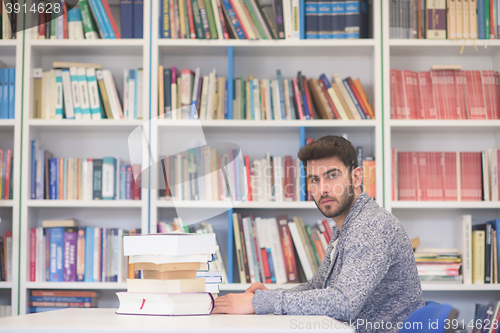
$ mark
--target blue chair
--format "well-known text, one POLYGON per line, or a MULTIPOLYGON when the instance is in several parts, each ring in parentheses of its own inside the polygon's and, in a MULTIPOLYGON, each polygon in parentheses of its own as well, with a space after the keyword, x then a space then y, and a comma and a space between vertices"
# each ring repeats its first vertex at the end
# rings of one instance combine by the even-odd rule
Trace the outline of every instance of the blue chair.
POLYGON ((455 331, 452 327, 452 320, 457 318, 458 314, 458 310, 454 309, 451 305, 445 304, 440 304, 433 301, 426 301, 425 306, 417 309, 411 313, 403 323, 403 328, 398 333, 414 333, 412 332, 425 333, 429 332, 438 333, 452 333, 455 331), (438 321, 437 328, 435 324, 429 327, 429 323, 435 323, 438 321), (450 327, 445 329, 447 322, 450 327), (450 321, 445 321, 447 319, 450 321))

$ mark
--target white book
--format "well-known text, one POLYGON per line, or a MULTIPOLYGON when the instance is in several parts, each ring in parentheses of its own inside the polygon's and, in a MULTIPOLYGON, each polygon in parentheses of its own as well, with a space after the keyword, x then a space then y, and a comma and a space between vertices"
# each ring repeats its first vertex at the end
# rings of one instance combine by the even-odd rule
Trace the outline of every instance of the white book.
POLYGON ((42 73, 42 100, 41 113, 40 118, 43 119, 49 119, 50 115, 50 73, 51 72, 47 71, 42 73))
POLYGON ((314 274, 311 267, 309 262, 304 248, 304 244, 302 242, 296 226, 295 222, 288 222, 288 224, 292 239, 295 247, 297 251, 298 256, 303 269, 307 280, 311 280, 314 274))
POLYGON ((216 250, 215 234, 204 233, 200 234, 171 233, 169 234, 146 234, 134 236, 124 236, 124 255, 128 256, 135 255, 149 255, 154 254, 158 255, 179 256, 205 254, 214 254, 216 250))
POLYGON ((463 284, 472 284, 472 222, 471 215, 462 215, 460 218, 459 224, 456 228, 456 244, 462 259, 462 268, 463 284))
POLYGON ((7 281, 11 282, 13 281, 12 277, 13 259, 13 238, 11 237, 5 237, 5 253, 6 261, 5 265, 6 271, 7 281))
POLYGON ((274 119, 277 120, 282 120, 281 114, 281 110, 279 94, 279 90, 278 81, 277 79, 274 79, 270 82, 272 82, 272 105, 274 113, 274 119))
POLYGON ((37 227, 36 230, 36 261, 35 282, 45 282, 45 241, 43 227, 37 227))
POLYGON ((341 119, 342 120, 349 120, 349 118, 346 113, 340 100, 333 88, 333 87, 329 86, 331 87, 327 89, 327 91, 334 105, 338 112, 341 119))
POLYGON ((254 257, 253 253, 256 251, 252 250, 252 245, 254 244, 253 239, 250 239, 249 227, 248 226, 250 217, 246 217, 242 219, 242 220, 244 239, 245 237, 245 243, 247 259, 249 271, 250 278, 250 282, 253 283, 257 281, 255 275, 258 274, 258 270, 256 273, 255 268, 254 257))
POLYGON ((254 103, 254 108, 255 120, 260 120, 262 119, 261 115, 261 111, 260 102, 261 101, 260 94, 260 84, 258 79, 253 79, 252 81, 253 87, 253 91, 254 97, 253 95, 254 103))
POLYGON ((210 78, 209 83, 207 101, 208 105, 207 106, 207 120, 211 120, 213 119, 214 109, 214 105, 215 97, 217 82, 216 72, 214 68, 213 70, 210 74, 210 78))
POLYGON ((273 164, 274 178, 275 182, 274 185, 275 201, 282 202, 284 201, 283 188, 283 164, 282 157, 278 156, 274 156, 276 157, 273 157, 273 164))
POLYGON ((128 87, 128 98, 129 96, 128 105, 129 103, 128 110, 128 119, 136 119, 136 102, 137 104, 136 97, 137 88, 136 83, 136 76, 135 78, 136 71, 134 70, 130 70, 129 72, 128 87))
MULTIPOLYGON (((282 2, 283 16, 284 25, 285 39, 292 39, 292 35, 293 31, 292 26, 291 3, 291 0, 283 0, 282 2)), ((318 6, 320 5, 319 3, 318 6)))
POLYGON ((361 120, 361 117, 351 98, 344 85, 343 84, 342 80, 338 74, 333 74, 333 80, 337 85, 343 97, 356 120, 361 120))
POLYGON ((269 169, 270 169, 267 159, 263 158, 265 159, 261 159, 259 174, 261 179, 260 182, 261 187, 260 188, 260 193, 262 194, 261 199, 261 201, 271 201, 270 182, 270 173, 269 169))
POLYGON ((100 97, 96 77, 96 73, 95 68, 86 68, 86 75, 88 88, 89 98, 89 102, 91 113, 91 117, 94 121, 102 118, 102 114, 100 102, 100 97))
POLYGON ((489 162, 490 187, 491 193, 491 201, 499 201, 499 197, 498 174, 498 164, 497 149, 495 148, 491 148, 487 150, 488 154, 489 162))
POLYGON ((300 4, 299 0, 291 0, 291 6, 292 12, 291 17, 292 15, 292 39, 296 40, 300 39, 300 23, 301 15, 299 15, 300 11, 300 4))
POLYGON ((219 13, 219 9, 218 5, 217 0, 211 0, 212 7, 213 11, 215 24, 218 36, 218 39, 224 39, 224 35, 223 33, 221 19, 219 13))
MULTIPOLYGON (((171 105, 172 119, 179 119, 177 114, 178 102, 177 100, 178 94, 177 88, 178 89, 177 85, 176 80, 172 80, 171 87, 171 105)), ((172 76, 174 76, 174 73, 172 73, 172 76)))
POLYGON ((80 100, 79 83, 77 71, 77 67, 70 67, 69 71, 71 84, 72 99, 73 105, 74 115, 76 120, 81 120, 82 118, 80 100))
POLYGON ((108 93, 108 98, 110 101, 111 107, 113 114, 114 119, 124 119, 123 114, 122 107, 118 95, 113 78, 112 74, 110 70, 103 70, 103 77, 107 93, 108 93))
POLYGON ((91 115, 88 88, 86 76, 86 72, 85 68, 81 67, 78 67, 77 70, 78 81, 80 100, 82 116, 83 121, 84 120, 91 120, 91 115))
POLYGON ((204 200, 211 201, 209 200, 214 200, 214 198, 212 198, 212 180, 211 169, 212 171, 211 164, 211 154, 210 147, 206 146, 202 146, 204 147, 201 147, 202 151, 202 168, 204 176, 203 175, 204 183, 204 200))
POLYGON ((262 201, 262 194, 261 190, 262 186, 261 183, 260 170, 261 166, 260 168, 261 161, 257 159, 255 159, 252 163, 252 168, 254 175, 251 176, 251 187, 252 201, 262 201))
POLYGON ((242 195, 241 196, 241 200, 244 201, 248 201, 248 191, 249 187, 247 173, 247 168, 246 170, 243 154, 240 152, 238 156, 239 160, 240 158, 241 172, 240 179, 242 195))
POLYGON ((202 90, 201 100, 200 111, 200 120, 206 120, 206 115, 207 115, 206 111, 207 105, 208 94, 209 76, 205 76, 203 77, 202 90))
POLYGON ((125 68, 123 71, 123 99, 123 111, 124 119, 130 119, 129 116, 130 111, 129 110, 130 105, 129 102, 130 95, 129 90, 129 69, 125 68))
POLYGON ((102 164, 102 200, 113 200, 115 195, 114 186, 115 179, 114 160, 113 158, 105 157, 102 164))
POLYGON ((275 271, 276 283, 281 284, 287 283, 286 268, 285 270, 284 261, 281 240, 279 233, 278 226, 276 218, 268 218, 267 221, 269 229, 269 239, 271 242, 272 253, 273 263, 275 271))
MULTIPOLYGON (((83 26, 81 15, 80 13, 76 14, 75 12, 74 15, 69 14, 68 17, 68 39, 76 40, 81 40, 85 39, 84 35, 83 26), (74 18, 75 15, 79 16, 80 20, 70 20, 70 18, 74 18)), ((79 12, 79 9, 71 9, 74 10, 78 10, 79 12)))
POLYGON ((144 88, 144 74, 143 69, 138 69, 137 72, 137 80, 136 84, 137 88, 137 119, 143 119, 143 106, 144 96, 143 92, 144 88))

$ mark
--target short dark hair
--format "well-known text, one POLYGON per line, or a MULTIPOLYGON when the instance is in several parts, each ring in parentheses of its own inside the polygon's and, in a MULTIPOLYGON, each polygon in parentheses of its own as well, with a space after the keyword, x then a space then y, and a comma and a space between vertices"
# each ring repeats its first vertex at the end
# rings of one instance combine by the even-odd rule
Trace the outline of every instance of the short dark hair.
POLYGON ((338 157, 344 164, 347 168, 349 172, 358 167, 357 155, 356 150, 350 141, 340 136, 328 135, 322 137, 319 139, 314 141, 310 144, 303 146, 298 153, 298 157, 302 162, 305 170, 306 169, 308 161, 332 157, 338 157))

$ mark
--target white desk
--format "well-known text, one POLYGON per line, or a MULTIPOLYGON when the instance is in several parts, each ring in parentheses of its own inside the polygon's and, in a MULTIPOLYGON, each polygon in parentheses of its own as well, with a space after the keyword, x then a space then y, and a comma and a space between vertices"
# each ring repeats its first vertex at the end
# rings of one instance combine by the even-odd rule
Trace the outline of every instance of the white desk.
POLYGON ((0 332, 24 332, 51 333, 58 332, 62 333, 83 332, 138 332, 155 332, 162 331, 187 333, 202 332, 256 332, 263 333, 270 332, 274 333, 283 332, 315 332, 319 331, 345 333, 355 333, 354 329, 340 322, 325 316, 285 316, 263 315, 224 315, 218 314, 207 316, 182 316, 178 317, 156 316, 116 315, 116 309, 95 308, 89 309, 72 308, 40 313, 4 318, 0 318, 0 332))

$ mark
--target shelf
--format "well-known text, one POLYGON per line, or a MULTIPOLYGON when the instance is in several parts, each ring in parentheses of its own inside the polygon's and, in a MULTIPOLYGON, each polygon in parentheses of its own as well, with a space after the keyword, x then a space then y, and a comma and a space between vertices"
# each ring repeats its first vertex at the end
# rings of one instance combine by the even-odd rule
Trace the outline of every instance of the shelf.
POLYGON ((452 40, 412 39, 390 39, 389 42, 390 51, 391 55, 402 56, 443 56, 447 55, 466 56, 470 56, 474 55, 479 56, 490 56, 496 54, 500 49, 500 40, 465 40, 465 46, 461 55, 460 53, 464 40, 452 40), (474 47, 474 43, 476 45, 477 51, 474 47))
POLYGON ((32 46, 41 47, 53 48, 58 47, 99 47, 121 47, 140 46, 144 45, 144 39, 88 39, 78 40, 62 39, 58 40, 42 39, 33 39, 29 42, 32 46))
POLYGON ((115 132, 131 131, 146 122, 146 121, 140 119, 136 120, 113 120, 109 119, 93 120, 81 120, 67 119, 57 120, 35 119, 29 119, 29 126, 38 130, 54 132, 81 131, 96 131, 101 132, 104 130, 108 132, 112 131, 115 132))
POLYGON ((142 200, 95 200, 91 201, 77 200, 28 200, 28 207, 54 208, 77 207, 100 208, 142 208, 142 200))
POLYGON ((455 131, 482 131, 480 132, 489 131, 496 131, 500 130, 500 120, 390 120, 389 124, 392 130, 401 132, 414 131, 418 132, 427 131, 448 131, 446 132, 455 131))
POLYGON ((478 284, 467 285, 461 284, 443 284, 421 283, 422 289, 424 291, 500 291, 500 284, 486 284, 482 285, 478 284))
POLYGON ((82 289, 86 290, 90 289, 107 290, 126 290, 127 286, 126 282, 121 283, 113 282, 58 282, 27 282, 26 287, 30 289, 82 289))
POLYGON ((174 206, 174 201, 157 200, 157 208, 172 208, 176 207, 181 208, 234 208, 241 209, 239 208, 250 209, 317 209, 316 205, 311 201, 289 202, 241 202, 233 207, 230 202, 226 201, 177 201, 174 206))
POLYGON ((5 127, 14 127, 15 125, 15 120, 13 119, 1 119, 0 122, 0 128, 5 127))
POLYGON ((13 200, 0 200, 0 207, 13 207, 13 200))
POLYGON ((51 56, 69 56, 74 55, 76 50, 80 56, 115 55, 124 56, 122 55, 133 56, 142 55, 145 43, 144 39, 116 39, 112 40, 108 39, 82 40, 40 40, 35 39, 31 40, 28 40, 28 45, 40 55, 51 56))
POLYGON ((393 209, 500 209, 500 202, 482 201, 394 201, 390 204, 393 209))
POLYGON ((1 283, 0 281, 0 290, 3 289, 11 289, 13 285, 13 283, 11 282, 2 281, 1 283))
POLYGON ((17 46, 18 42, 16 39, 14 39, 4 40, 0 39, 0 47, 5 46, 17 46))
POLYGON ((158 44, 160 47, 187 46, 221 47, 233 46, 234 47, 303 47, 343 47, 360 47, 375 46, 375 39, 332 39, 326 40, 322 39, 310 40, 252 40, 230 39, 223 40, 187 39, 158 39, 158 44))
POLYGON ((351 120, 347 121, 337 120, 279 120, 275 121, 265 120, 207 120, 203 121, 195 120, 158 120, 157 123, 159 127, 194 127, 200 125, 204 127, 227 128, 231 128, 235 127, 240 128, 297 128, 303 127, 324 128, 347 128, 375 128, 376 120, 351 120))
MULTIPOLYGON (((219 290, 222 291, 245 291, 249 286, 250 288, 250 284, 233 283, 231 284, 219 284, 219 290)), ((288 284, 265 284, 265 285, 268 289, 273 290, 280 288, 286 289, 290 289, 298 285, 300 285, 296 283, 292 283, 288 284)))

